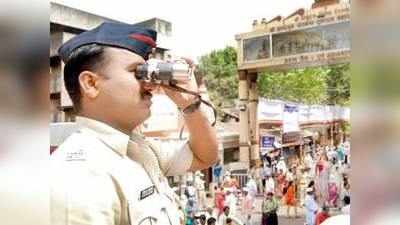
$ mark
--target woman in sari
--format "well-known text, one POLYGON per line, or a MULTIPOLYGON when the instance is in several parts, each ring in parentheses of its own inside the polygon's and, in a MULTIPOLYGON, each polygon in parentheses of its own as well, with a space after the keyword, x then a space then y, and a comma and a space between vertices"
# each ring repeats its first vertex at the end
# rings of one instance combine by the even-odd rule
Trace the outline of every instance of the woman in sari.
POLYGON ((338 189, 336 183, 332 181, 330 181, 328 187, 329 185, 329 206, 333 207, 337 207, 338 191, 338 189))
POLYGON ((295 214, 294 217, 297 217, 296 197, 295 187, 293 181, 290 181, 288 184, 287 190, 285 196, 285 204, 287 207, 287 215, 290 219, 291 217, 289 213, 291 212, 289 211, 293 206, 295 214))
POLYGON ((215 194, 215 199, 214 201, 215 207, 217 210, 217 214, 218 216, 222 214, 223 213, 223 209, 225 204, 225 196, 224 192, 223 187, 219 187, 221 188, 218 188, 216 193, 215 194))
POLYGON ((328 203, 328 195, 329 171, 330 170, 329 165, 326 154, 322 153, 319 160, 316 165, 316 181, 315 186, 319 203, 322 205, 328 203))
POLYGON ((277 197, 280 198, 283 196, 283 189, 285 186, 285 180, 286 180, 282 170, 279 170, 279 171, 276 178, 277 185, 276 186, 276 192, 275 192, 277 197))

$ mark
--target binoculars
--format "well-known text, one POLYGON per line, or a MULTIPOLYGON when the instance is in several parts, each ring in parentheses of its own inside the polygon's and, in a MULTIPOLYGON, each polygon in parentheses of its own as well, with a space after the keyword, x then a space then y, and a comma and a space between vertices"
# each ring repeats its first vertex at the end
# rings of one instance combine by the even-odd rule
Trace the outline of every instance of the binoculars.
POLYGON ((135 75, 138 80, 150 82, 155 83, 164 83, 168 84, 185 83, 191 80, 191 69, 187 63, 182 61, 178 61, 170 62, 164 61, 157 59, 150 59, 144 64, 138 65, 136 71, 135 75))

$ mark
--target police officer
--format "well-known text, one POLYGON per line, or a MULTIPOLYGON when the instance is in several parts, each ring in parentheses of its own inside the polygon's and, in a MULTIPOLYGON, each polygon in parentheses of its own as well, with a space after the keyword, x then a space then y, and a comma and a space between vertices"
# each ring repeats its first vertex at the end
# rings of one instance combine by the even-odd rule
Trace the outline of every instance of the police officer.
MULTIPOLYGON (((150 116, 150 111, 152 92, 157 86, 143 83, 135 78, 135 71, 137 66, 144 63, 152 49, 156 46, 156 31, 121 23, 104 23, 94 29, 80 34, 64 44, 59 50, 59 54, 65 64, 64 71, 65 87, 74 104, 74 109, 78 116, 76 120, 80 130, 69 137, 51 156, 52 173, 51 198, 51 220, 53 225, 60 224, 76 225, 81 224, 135 224, 179 224, 183 221, 178 210, 178 199, 168 184, 166 176, 183 174, 189 171, 196 171, 206 168, 215 163, 217 156, 217 147, 215 131, 199 108, 195 97, 165 89, 165 94, 181 109, 186 126, 190 134, 189 141, 180 145, 175 144, 151 143, 142 136, 132 131, 150 116)), ((193 79, 183 87, 192 91, 197 91, 196 80, 193 79)))
POLYGON ((199 209, 204 210, 206 209, 207 205, 207 201, 205 189, 205 181, 203 180, 204 174, 200 171, 196 171, 195 176, 194 182, 197 193, 197 200, 199 208, 199 209))

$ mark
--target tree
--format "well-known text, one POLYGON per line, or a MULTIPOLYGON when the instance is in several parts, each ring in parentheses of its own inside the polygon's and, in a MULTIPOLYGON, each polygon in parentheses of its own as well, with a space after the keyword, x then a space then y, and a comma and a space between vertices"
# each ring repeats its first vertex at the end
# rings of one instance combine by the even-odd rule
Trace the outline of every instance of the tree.
POLYGON ((335 65, 311 68, 299 69, 284 72, 266 73, 259 74, 258 87, 260 91, 260 96, 270 99, 278 99, 286 101, 299 102, 307 104, 319 104, 342 105, 348 105, 350 102, 350 71, 349 64, 338 64, 340 65, 335 65))
MULTIPOLYGON (((278 99, 282 100, 308 104, 324 104, 347 105, 350 103, 350 71, 349 64, 342 64, 338 65, 299 69, 295 69, 283 72, 267 72, 259 73, 258 80, 258 87, 260 96, 269 99, 278 99)), ((238 97, 237 53, 234 47, 227 47, 220 50, 215 50, 208 54, 200 57, 198 69, 204 75, 210 98, 214 105, 219 109, 233 106, 238 97)))
POLYGON ((350 73, 350 64, 340 64, 338 65, 329 66, 329 71, 326 77, 327 89, 327 97, 326 104, 343 105, 350 105, 350 91, 351 83, 350 85, 351 80, 350 73))
POLYGON ((258 85, 260 96, 270 99, 277 99, 301 103, 312 104, 321 104, 326 98, 326 91, 327 85, 326 80, 327 70, 322 68, 307 68, 305 69, 299 69, 286 72, 265 73, 260 73, 258 80, 258 85))
POLYGON ((225 107, 233 106, 235 101, 238 97, 238 87, 237 64, 237 55, 236 50, 232 47, 227 47, 220 50, 215 50, 208 54, 203 56, 200 58, 198 68, 200 73, 205 75, 205 81, 208 91, 210 98, 214 105, 219 109, 225 107))

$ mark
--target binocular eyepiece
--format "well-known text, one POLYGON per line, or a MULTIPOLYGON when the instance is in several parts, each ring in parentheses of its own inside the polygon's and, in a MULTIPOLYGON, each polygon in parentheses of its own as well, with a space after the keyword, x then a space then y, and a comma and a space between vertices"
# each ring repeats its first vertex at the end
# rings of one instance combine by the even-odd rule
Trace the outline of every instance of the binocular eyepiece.
POLYGON ((135 75, 138 80, 148 81, 154 83, 184 83, 188 82, 191 78, 191 69, 188 64, 180 61, 172 62, 168 62, 156 59, 150 59, 144 64, 138 65, 136 71, 135 75))

